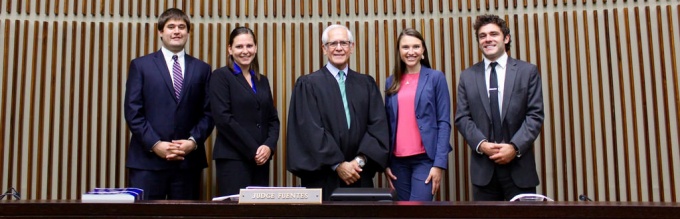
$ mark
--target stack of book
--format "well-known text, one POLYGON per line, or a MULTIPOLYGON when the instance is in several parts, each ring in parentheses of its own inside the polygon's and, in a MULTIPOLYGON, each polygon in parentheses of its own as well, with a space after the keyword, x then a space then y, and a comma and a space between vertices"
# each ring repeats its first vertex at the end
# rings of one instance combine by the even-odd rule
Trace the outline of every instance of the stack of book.
POLYGON ((95 203, 133 203, 137 200, 143 199, 143 190, 138 188, 96 188, 84 194, 83 194, 81 198, 82 202, 95 203))

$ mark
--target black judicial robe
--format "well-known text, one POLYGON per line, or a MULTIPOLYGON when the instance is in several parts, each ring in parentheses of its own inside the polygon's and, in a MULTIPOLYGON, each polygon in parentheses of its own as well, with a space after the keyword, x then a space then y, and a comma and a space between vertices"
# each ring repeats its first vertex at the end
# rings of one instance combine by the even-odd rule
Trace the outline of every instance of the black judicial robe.
POLYGON ((337 81, 325 66, 311 74, 302 76, 297 79, 290 101, 289 115, 287 133, 287 169, 295 175, 302 178, 303 184, 311 178, 321 180, 325 177, 337 178, 337 185, 328 185, 328 178, 324 184, 324 194, 331 194, 326 190, 345 185, 331 167, 344 161, 351 161, 359 154, 363 154, 367 157, 368 161, 361 175, 362 179, 355 186, 367 187, 372 185, 372 179, 376 171, 382 171, 386 166, 388 154, 389 129, 384 108, 384 103, 375 81, 371 76, 362 74, 349 70, 345 82, 351 125, 348 130, 342 99, 337 81))

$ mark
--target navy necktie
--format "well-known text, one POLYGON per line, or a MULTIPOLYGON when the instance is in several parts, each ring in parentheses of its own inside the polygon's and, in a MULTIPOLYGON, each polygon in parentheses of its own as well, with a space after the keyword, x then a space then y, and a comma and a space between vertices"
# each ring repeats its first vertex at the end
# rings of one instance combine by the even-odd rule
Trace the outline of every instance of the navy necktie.
POLYGON ((491 69, 490 78, 489 94, 490 100, 491 114, 492 120, 493 130, 490 141, 493 142, 499 143, 503 142, 501 131, 502 126, 500 110, 499 97, 499 92, 497 74, 495 68, 498 63, 493 61, 490 65, 491 69))

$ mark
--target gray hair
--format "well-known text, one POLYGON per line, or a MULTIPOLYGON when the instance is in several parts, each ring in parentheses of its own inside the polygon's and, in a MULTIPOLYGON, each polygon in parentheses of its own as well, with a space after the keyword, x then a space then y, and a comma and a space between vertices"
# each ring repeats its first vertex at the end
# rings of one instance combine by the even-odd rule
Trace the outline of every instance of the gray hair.
POLYGON ((334 29, 338 28, 342 28, 346 30, 348 37, 349 42, 354 42, 353 36, 350 30, 345 26, 337 24, 334 24, 327 27, 322 34, 322 39, 321 37, 322 43, 323 44, 329 43, 328 42, 328 37, 329 39, 328 32, 329 32, 334 29))

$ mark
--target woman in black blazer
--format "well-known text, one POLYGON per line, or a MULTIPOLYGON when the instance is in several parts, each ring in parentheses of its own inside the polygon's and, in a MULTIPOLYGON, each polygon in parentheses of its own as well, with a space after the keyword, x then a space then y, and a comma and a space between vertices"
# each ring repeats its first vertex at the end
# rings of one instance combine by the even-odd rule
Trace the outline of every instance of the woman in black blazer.
POLYGON ((273 101, 270 86, 266 76, 259 74, 256 37, 248 27, 237 27, 231 32, 228 44, 229 57, 227 66, 214 70, 210 80, 209 89, 210 103, 217 131, 217 135, 212 156, 215 162, 218 191, 219 196, 238 194, 240 189, 249 186, 269 186, 269 162, 276 150, 280 126, 279 119, 273 101))

